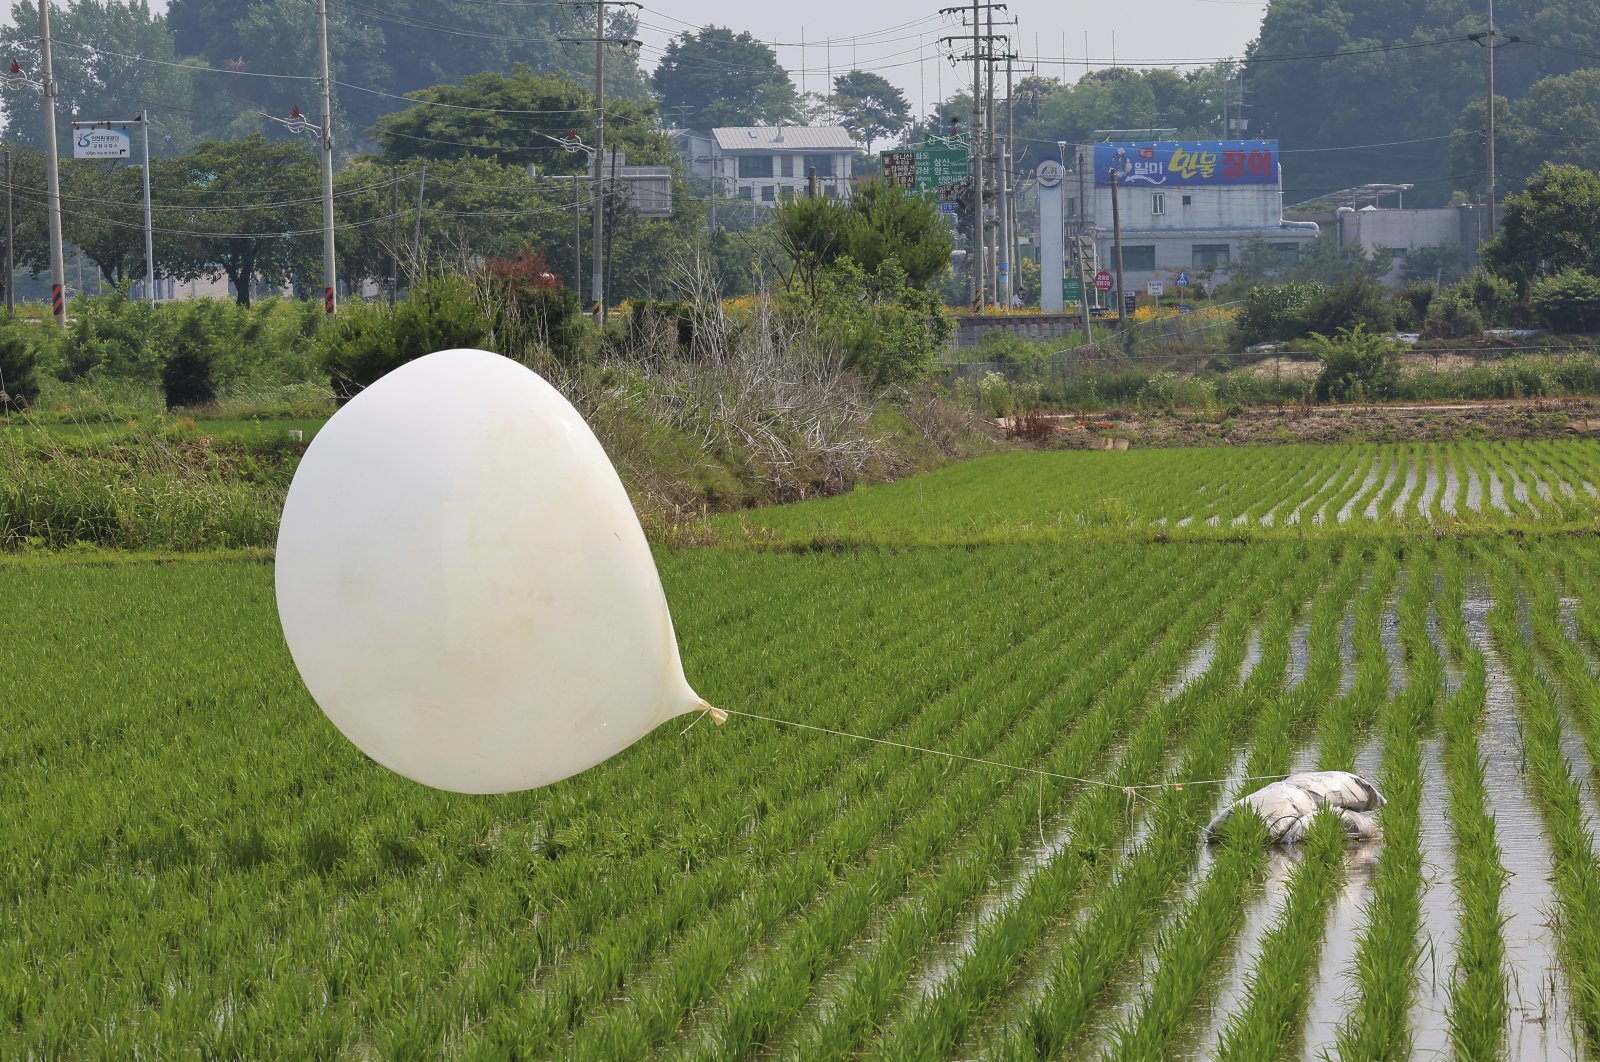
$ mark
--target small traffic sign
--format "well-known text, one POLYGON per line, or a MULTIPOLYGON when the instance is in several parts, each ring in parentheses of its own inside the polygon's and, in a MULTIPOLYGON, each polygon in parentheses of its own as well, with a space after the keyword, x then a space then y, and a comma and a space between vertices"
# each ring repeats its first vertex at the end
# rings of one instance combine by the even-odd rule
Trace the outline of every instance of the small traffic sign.
POLYGON ((1097 291, 1103 292, 1109 292, 1114 287, 1114 281, 1112 276, 1108 271, 1102 270, 1096 273, 1094 280, 1094 285, 1097 291))
POLYGON ((1164 293, 1164 284, 1158 279, 1154 279, 1147 282, 1147 294, 1152 297, 1157 298, 1161 297, 1164 293))
POLYGON ((1186 303, 1180 303, 1178 306, 1178 313, 1181 315, 1186 315, 1191 313, 1193 309, 1191 305, 1186 303))
POLYGON ((1179 271, 1173 280, 1174 285, 1178 287, 1185 287, 1190 285, 1190 280, 1186 271, 1179 271))

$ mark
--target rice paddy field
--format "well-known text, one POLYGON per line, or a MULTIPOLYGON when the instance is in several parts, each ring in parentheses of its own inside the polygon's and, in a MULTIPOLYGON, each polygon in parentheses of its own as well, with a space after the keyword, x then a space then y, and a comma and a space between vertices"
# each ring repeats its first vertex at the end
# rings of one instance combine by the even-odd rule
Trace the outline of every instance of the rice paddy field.
POLYGON ((0 559, 0 1057, 1295 1059, 1588 1058, 1600 1043, 1600 536, 1600 446, 1576 442, 1005 455, 840 498, 730 517, 720 546, 658 555, 691 681, 709 701, 739 712, 726 726, 669 724, 614 759, 552 788, 494 798, 435 793, 384 771, 343 740, 302 689, 276 626, 270 563, 250 559, 73 557, 0 559), (1349 844, 1328 820, 1298 850, 1265 850, 1259 823, 1236 815, 1220 845, 1204 843, 1204 825, 1228 800, 1285 772, 1311 767, 1361 770, 1385 792, 1381 841, 1349 844))

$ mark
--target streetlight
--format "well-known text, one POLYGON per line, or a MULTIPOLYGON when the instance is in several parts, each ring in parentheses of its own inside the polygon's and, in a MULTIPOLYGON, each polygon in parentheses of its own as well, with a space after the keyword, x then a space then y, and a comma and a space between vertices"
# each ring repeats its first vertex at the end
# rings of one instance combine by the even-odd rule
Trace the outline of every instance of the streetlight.
MULTIPOLYGON (((539 131, 539 135, 558 144, 564 152, 584 154, 595 178, 597 187, 604 187, 599 184, 600 176, 599 149, 583 143, 575 130, 569 130, 564 138, 539 131)), ((604 274, 601 266, 604 248, 601 242, 599 222, 597 223, 594 250, 595 266, 591 283, 591 293, 596 309, 596 320, 603 324, 605 317, 605 294, 604 274)), ((580 178, 574 176, 574 200, 575 256, 574 282, 581 303, 582 297, 581 268, 581 228, 578 219, 580 203, 580 178)), ((601 200, 598 196, 591 205, 597 216, 601 208, 601 200)))
POLYGON ((259 111, 260 116, 277 123, 293 133, 309 135, 322 141, 323 183, 323 209, 325 285, 324 300, 326 315, 334 315, 336 308, 336 270, 332 194, 332 149, 331 118, 325 106, 322 123, 314 122, 303 113, 297 104, 286 118, 259 111))

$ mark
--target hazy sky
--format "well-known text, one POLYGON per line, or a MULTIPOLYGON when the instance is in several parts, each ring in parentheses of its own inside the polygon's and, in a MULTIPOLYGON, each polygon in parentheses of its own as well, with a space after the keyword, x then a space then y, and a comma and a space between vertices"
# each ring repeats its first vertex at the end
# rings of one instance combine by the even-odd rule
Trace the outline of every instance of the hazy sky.
MULTIPOLYGON (((750 32, 777 47, 779 60, 802 88, 824 92, 830 68, 835 75, 856 66, 879 72, 900 86, 917 112, 964 84, 970 85, 971 64, 954 67, 940 52, 939 38, 963 32, 960 20, 937 15, 941 0, 809 0, 805 4, 740 0, 650 0, 641 15, 644 67, 653 69, 669 37, 689 26, 716 24, 750 32)), ((1074 80, 1084 71, 1086 54, 1093 66, 1150 63, 1165 65, 1239 55, 1257 31, 1266 0, 1145 0, 1141 2, 1065 3, 1020 0, 996 16, 1016 18, 1013 49, 1043 75, 1074 80)), ((10 22, 11 0, 0 0, 10 22)), ((165 9, 165 0, 153 0, 152 8, 165 9)), ((443 12, 453 0, 440 0, 443 12)), ((958 54, 970 45, 955 45, 958 54)))

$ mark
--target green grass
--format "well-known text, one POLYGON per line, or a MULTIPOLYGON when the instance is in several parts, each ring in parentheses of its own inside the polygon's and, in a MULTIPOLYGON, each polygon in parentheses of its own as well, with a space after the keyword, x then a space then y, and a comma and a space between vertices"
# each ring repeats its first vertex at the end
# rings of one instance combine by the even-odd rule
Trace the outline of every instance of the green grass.
MULTIPOLYGON (((1221 1023, 1220 1057, 1269 1060, 1298 1052, 1311 1001, 1339 986, 1318 981, 1323 940, 1335 903, 1363 905, 1338 1026, 1342 1058, 1407 1058, 1420 1019, 1447 1028, 1460 1058, 1497 1058, 1512 1028, 1502 915, 1518 896, 1498 846, 1483 764, 1487 667, 1462 625, 1464 587, 1490 586, 1495 662, 1512 682, 1538 825, 1551 840, 1558 911, 1548 931, 1587 1047, 1600 1047, 1600 868, 1569 751, 1571 729, 1599 764, 1600 540, 1588 533, 1600 448, 1577 443, 1018 455, 981 461, 826 502, 743 515, 750 539, 779 545, 659 552, 690 681, 713 703, 892 741, 877 745, 736 717, 724 727, 667 725, 604 765, 534 793, 475 798, 426 790, 376 767, 337 734, 302 689, 280 638, 264 553, 168 552, 150 530, 147 552, 22 550, 0 559, 0 847, 0 1057, 178 1055, 243 1057, 1174 1058, 1199 1038, 1224 980, 1247 984, 1246 1005, 1221 1023), (1385 842, 1370 884, 1346 874, 1346 846, 1330 822, 1315 830, 1287 883, 1269 886, 1256 823, 1241 817, 1223 845, 1204 853, 1203 825, 1225 800, 1307 754, 1341 769, 1370 741, 1381 747, 1385 842), (1421 813, 1440 806, 1455 850, 1457 926, 1445 1013, 1416 1015, 1424 860, 1421 813), (1478 475, 1484 503, 1456 519, 1416 512, 1429 466, 1478 475), (1252 952, 1233 956, 1239 927, 1266 887, 1283 890, 1252 952), (1423 786, 1426 741, 1437 736, 1445 791, 1423 786), (1506 513, 1490 504, 1489 474, 1504 486, 1506 513), (1414 468, 1406 518, 1391 515, 1414 468), (928 757, 907 744, 991 762, 928 757)), ((136 482, 171 480, 161 467, 128 459, 136 482)))

